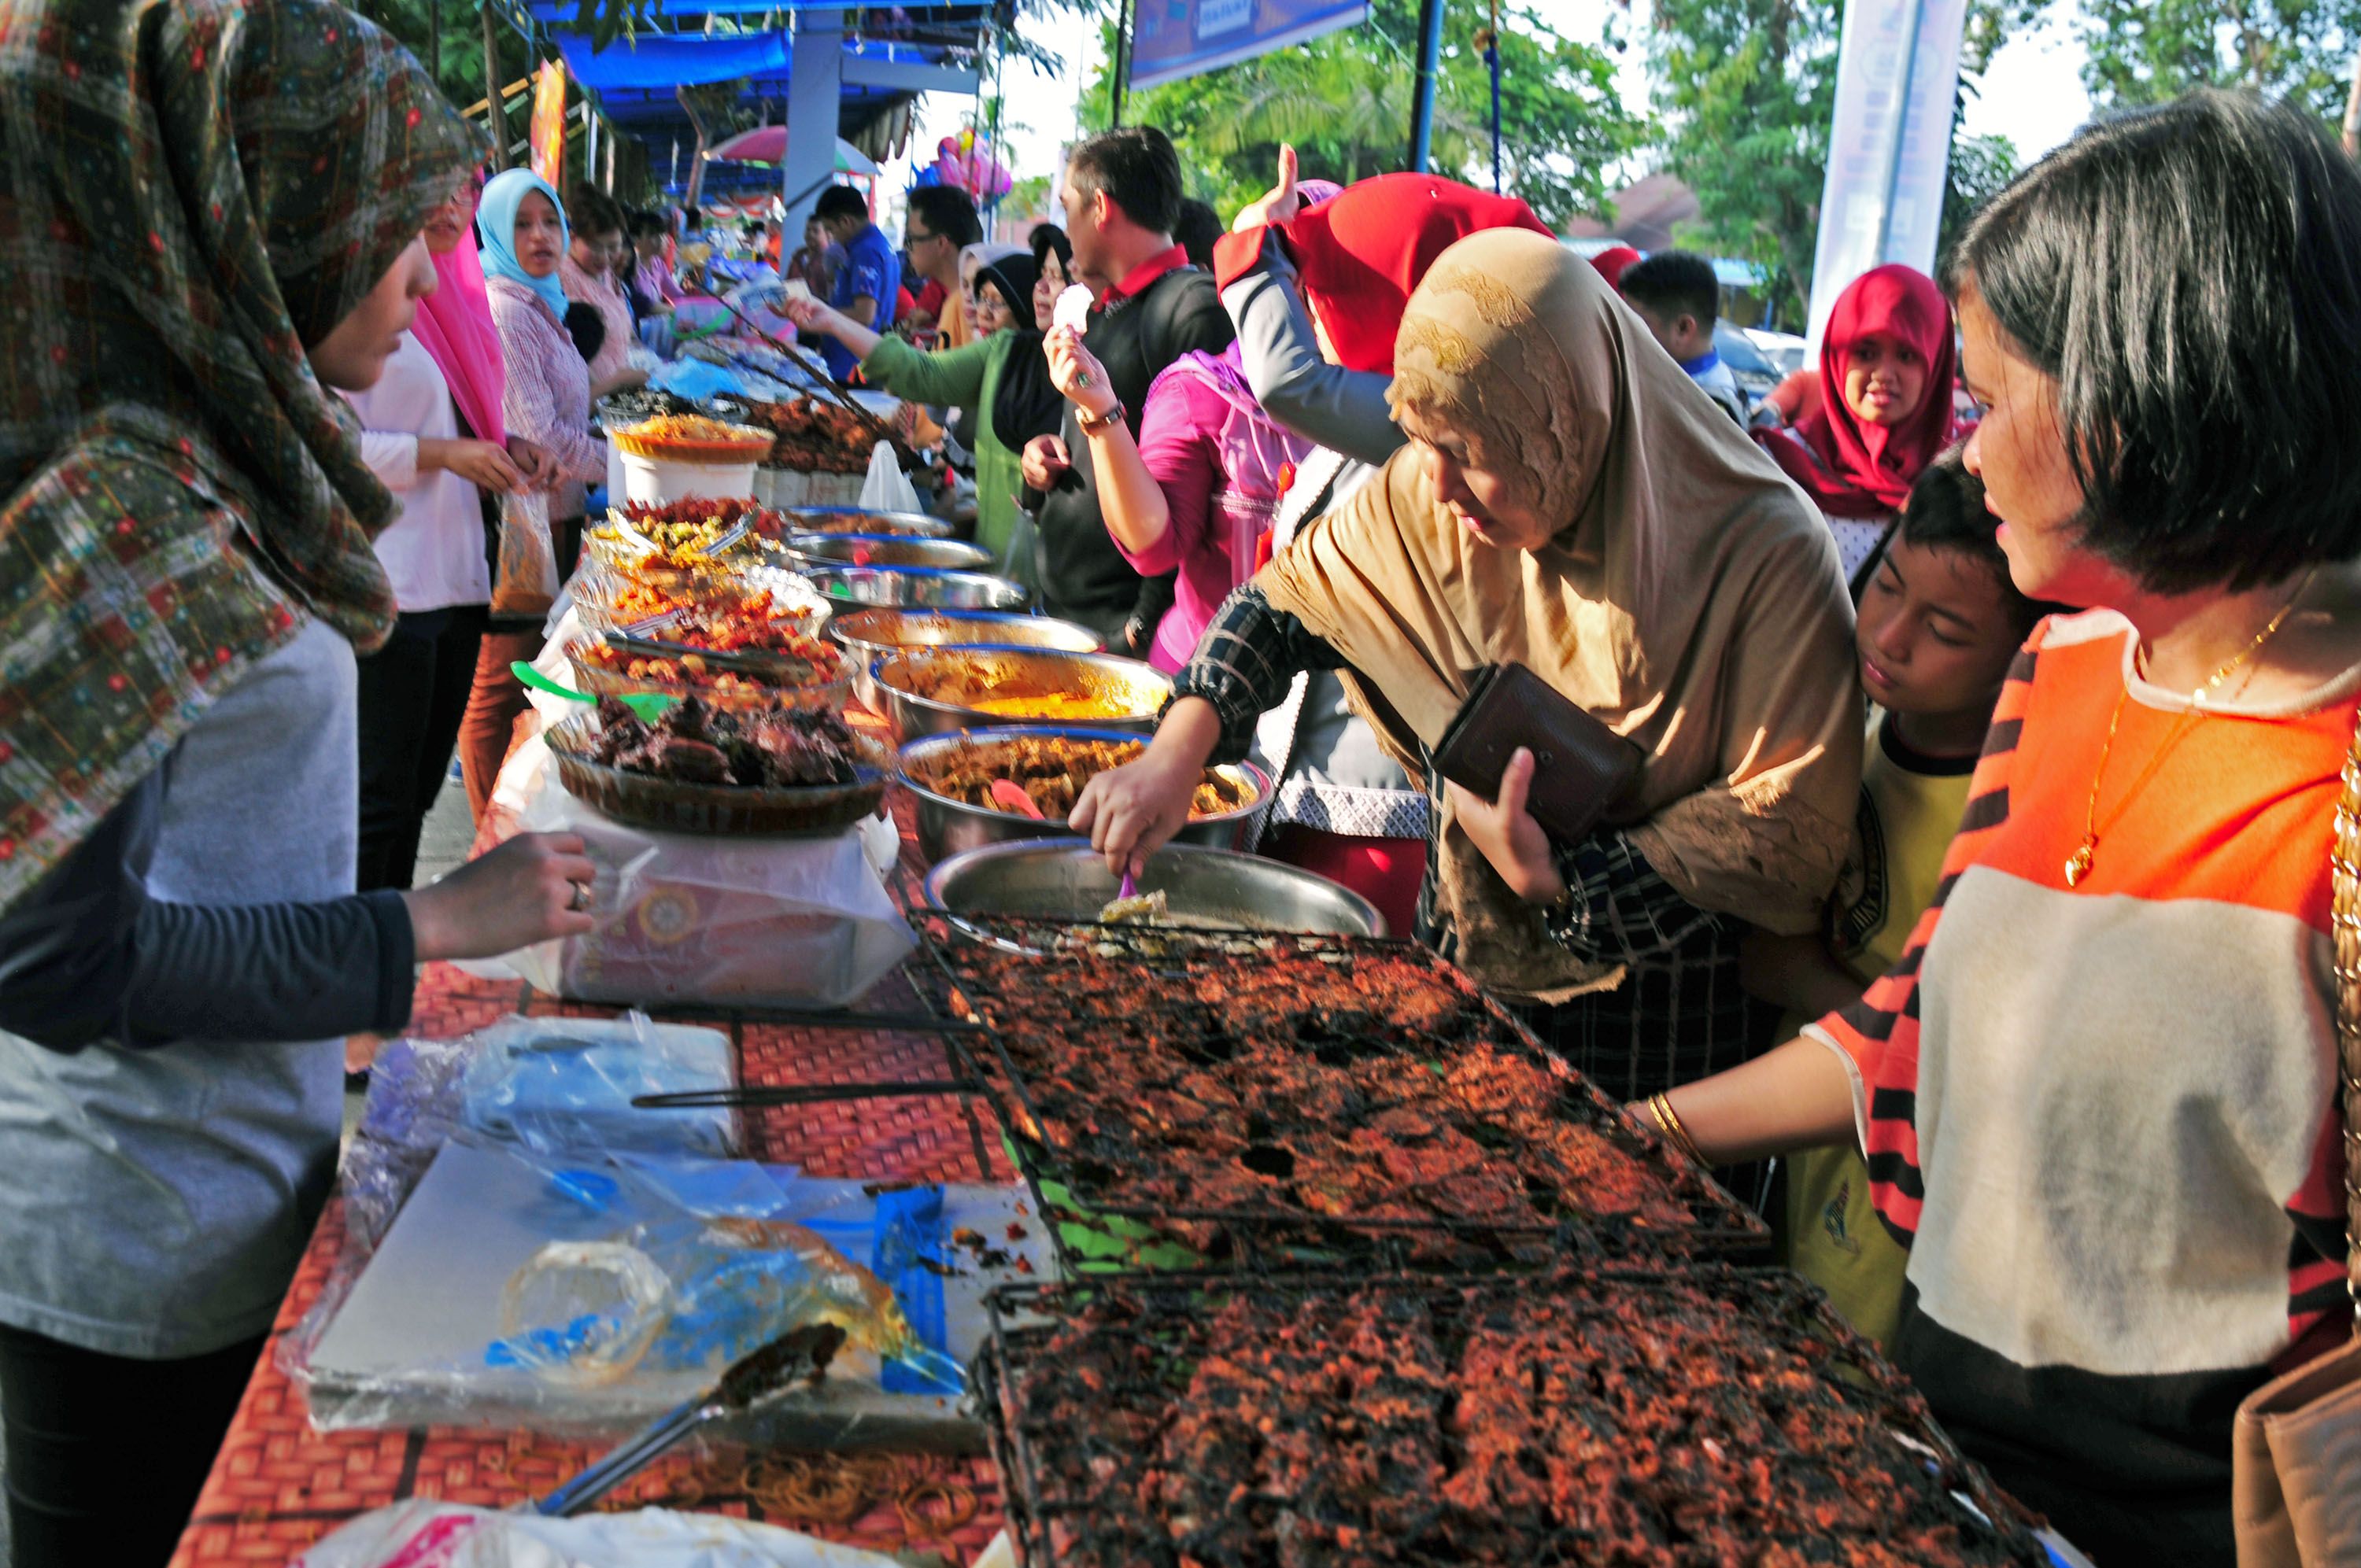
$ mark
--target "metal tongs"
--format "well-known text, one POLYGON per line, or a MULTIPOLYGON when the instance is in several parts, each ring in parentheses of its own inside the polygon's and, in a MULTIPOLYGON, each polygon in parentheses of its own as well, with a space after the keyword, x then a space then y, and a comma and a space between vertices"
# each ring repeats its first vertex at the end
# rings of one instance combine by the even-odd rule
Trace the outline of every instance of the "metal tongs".
POLYGON ((572 1517, 642 1471, 708 1422, 745 1413, 798 1387, 816 1387, 848 1336, 843 1329, 830 1322, 797 1326, 734 1363, 712 1387, 663 1415, 617 1446, 602 1459, 555 1489, 526 1506, 544 1517, 572 1517))
POLYGON ((627 630, 608 631, 603 638, 605 644, 629 655, 675 660, 692 656, 717 669, 734 670, 778 682, 797 683, 808 677, 813 671, 809 661, 760 650, 721 651, 633 635, 627 630))

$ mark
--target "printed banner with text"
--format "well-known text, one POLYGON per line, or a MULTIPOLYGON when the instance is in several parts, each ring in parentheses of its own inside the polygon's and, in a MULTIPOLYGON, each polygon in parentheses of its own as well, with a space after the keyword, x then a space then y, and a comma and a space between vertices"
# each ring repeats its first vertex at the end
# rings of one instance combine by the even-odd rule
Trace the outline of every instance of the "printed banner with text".
POLYGON ((1226 65, 1365 21, 1370 9, 1367 0, 1138 0, 1129 74, 1130 88, 1144 89, 1226 65))

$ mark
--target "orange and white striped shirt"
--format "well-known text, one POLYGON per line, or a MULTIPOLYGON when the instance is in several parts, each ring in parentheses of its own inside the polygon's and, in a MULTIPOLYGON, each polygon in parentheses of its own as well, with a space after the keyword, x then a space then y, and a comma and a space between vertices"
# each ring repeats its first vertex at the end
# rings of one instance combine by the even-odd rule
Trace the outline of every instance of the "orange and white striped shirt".
POLYGON ((1939 888, 1898 963, 1855 1005, 1807 1029, 1845 1061, 1880 1218, 1910 1248, 1908 1301, 1895 1353, 1969 1447, 2055 1465, 2062 1484, 2126 1497, 2227 1488, 2229 1416, 2237 1399, 2312 1331, 2348 1323, 2329 915, 2331 829, 2361 668, 2284 707, 2192 701, 2137 676, 2130 622, 2103 609, 2044 622, 2011 670, 1939 888), (2129 685, 2101 795, 2094 864, 2070 890, 2063 868, 2081 842, 2110 718, 2129 685))

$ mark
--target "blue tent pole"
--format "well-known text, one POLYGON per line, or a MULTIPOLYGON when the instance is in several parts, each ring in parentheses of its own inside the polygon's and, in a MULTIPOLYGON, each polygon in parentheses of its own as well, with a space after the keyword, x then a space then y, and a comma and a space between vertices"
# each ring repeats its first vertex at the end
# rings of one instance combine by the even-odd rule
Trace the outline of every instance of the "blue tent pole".
POLYGON ((1491 119, 1492 167, 1495 195, 1502 194, 1501 146, 1501 62, 1496 31, 1487 43, 1486 57, 1490 77, 1491 97, 1491 119))
POLYGON ((1411 172, 1427 172, 1430 164, 1434 98, 1443 28, 1442 0, 1421 0, 1421 30, 1409 165, 1411 172))

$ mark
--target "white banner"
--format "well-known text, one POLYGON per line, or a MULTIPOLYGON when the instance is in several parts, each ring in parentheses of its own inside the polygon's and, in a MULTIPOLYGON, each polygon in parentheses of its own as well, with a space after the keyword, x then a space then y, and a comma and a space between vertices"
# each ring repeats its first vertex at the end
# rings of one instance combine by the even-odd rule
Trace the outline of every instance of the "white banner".
POLYGON ((1816 253, 1808 334, 1813 356, 1835 300, 1849 283, 1876 265, 1899 261, 1930 273, 1934 269, 1949 159, 1966 0, 1850 0, 1846 11, 1816 253))

